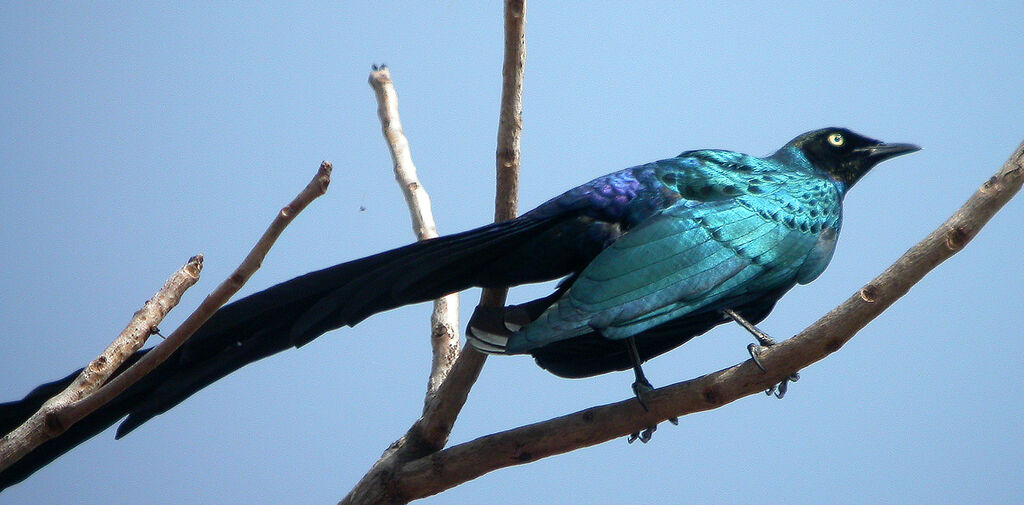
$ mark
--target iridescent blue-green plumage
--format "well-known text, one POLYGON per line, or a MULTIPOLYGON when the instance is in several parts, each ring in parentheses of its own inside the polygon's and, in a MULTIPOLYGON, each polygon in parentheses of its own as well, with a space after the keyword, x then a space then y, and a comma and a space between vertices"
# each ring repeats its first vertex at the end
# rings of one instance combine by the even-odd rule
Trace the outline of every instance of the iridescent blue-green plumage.
POLYGON ((739 307, 758 299, 763 293, 784 291, 796 284, 810 282, 823 271, 833 253, 841 221, 842 184, 813 167, 799 152, 787 156, 758 158, 733 152, 704 150, 691 152, 633 169, 657 181, 650 184, 679 194, 679 200, 662 199, 663 208, 653 211, 593 259, 580 274, 566 293, 536 320, 511 336, 505 350, 508 354, 526 352, 544 345, 597 331, 604 337, 616 341, 689 314, 739 307))
MULTIPOLYGON (((236 301, 222 308, 166 361, 118 397, 0 473, 0 489, 18 482, 70 449, 127 416, 117 431, 120 437, 242 366, 292 347, 298 347, 337 327, 351 326, 376 313, 473 287, 505 287, 562 278, 553 295, 500 311, 497 335, 474 331, 469 343, 487 352, 530 353, 541 367, 563 377, 582 377, 623 369, 672 349, 728 320, 722 308, 756 323, 766 317, 778 299, 795 284, 813 281, 830 261, 841 222, 841 201, 846 191, 878 162, 918 148, 904 144, 885 144, 837 127, 802 134, 770 157, 758 158, 729 151, 702 150, 608 174, 564 193, 515 219, 413 244, 306 274, 236 301), (621 341, 632 337, 638 356, 634 360, 621 341), (517 332, 508 331, 505 323, 524 326, 517 332)), ((20 401, 0 404, 0 432, 10 431, 74 378, 75 374, 37 388, 20 401)))
POLYGON ((755 323, 765 318, 779 298, 795 285, 810 282, 821 274, 831 259, 841 225, 842 200, 849 188, 880 161, 919 149, 910 144, 886 144, 840 128, 826 128, 798 136, 770 156, 761 158, 726 150, 691 150, 673 158, 623 170, 589 182, 551 200, 532 212, 587 202, 588 215, 604 214, 598 229, 611 228, 615 233, 606 233, 607 244, 564 283, 558 293, 531 306, 515 322, 519 330, 490 332, 484 328, 470 328, 470 343, 486 352, 510 354, 530 353, 544 369, 565 377, 580 377, 629 368, 637 364, 621 341, 631 338, 640 362, 674 348, 728 320, 725 309, 755 323))

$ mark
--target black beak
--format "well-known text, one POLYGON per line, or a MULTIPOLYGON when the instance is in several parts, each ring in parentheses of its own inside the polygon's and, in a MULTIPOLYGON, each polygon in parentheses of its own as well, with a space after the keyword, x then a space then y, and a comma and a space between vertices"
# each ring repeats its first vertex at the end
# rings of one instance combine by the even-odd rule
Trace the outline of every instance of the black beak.
POLYGON ((871 146, 855 149, 855 151, 872 164, 877 164, 894 157, 918 151, 922 148, 914 144, 894 143, 880 143, 871 146))

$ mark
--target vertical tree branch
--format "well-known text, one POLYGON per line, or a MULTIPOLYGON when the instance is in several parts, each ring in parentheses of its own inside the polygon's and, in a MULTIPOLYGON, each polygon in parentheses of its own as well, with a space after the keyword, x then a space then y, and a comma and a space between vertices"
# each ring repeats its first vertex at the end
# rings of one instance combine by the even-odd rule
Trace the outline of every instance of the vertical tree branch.
MULTIPOLYGON (((424 240, 438 236, 428 193, 419 181, 412 159, 408 142, 403 132, 398 107, 397 95, 387 66, 374 66, 368 80, 376 95, 382 130, 392 157, 395 176, 406 200, 417 240, 424 240)), ((459 352, 459 324, 458 320, 459 296, 456 292, 434 301, 431 319, 431 338, 432 360, 424 409, 444 381, 459 352)))
MULTIPOLYGON (((506 0, 504 12, 504 55, 502 73, 502 90, 496 153, 496 174, 495 221, 499 222, 515 218, 517 214, 520 164, 522 120, 522 96, 524 69, 526 52, 525 41, 525 0, 506 0)), ((507 292, 507 290, 484 290, 479 305, 494 307, 504 306, 507 292)))
POLYGON ((499 222, 515 218, 517 213, 520 162, 520 150, 522 123, 522 98, 525 55, 525 0, 506 0, 504 17, 505 29, 504 57, 502 75, 503 81, 496 154, 496 176, 495 221, 499 222))
MULTIPOLYGON (((499 222, 515 218, 517 213, 518 189, 518 180, 520 168, 520 151, 523 74, 525 58, 525 0, 505 0, 505 25, 502 97, 500 112, 496 156, 496 184, 495 221, 499 222)), ((486 359, 486 355, 468 347, 463 349, 436 399, 428 405, 423 417, 418 423, 427 446, 438 450, 444 446, 456 419, 468 396, 469 390, 475 382, 486 359)), ((484 289, 481 295, 480 306, 504 307, 507 289, 484 289)))
MULTIPOLYGON (((423 414, 403 436, 389 447, 382 456, 342 500, 340 504, 405 503, 412 499, 396 492, 398 488, 392 481, 394 476, 406 463, 443 449, 452 428, 485 361, 485 355, 470 348, 462 350, 436 394, 428 397, 423 414)), ((520 152, 522 80, 525 55, 525 2, 521 0, 505 0, 505 41, 502 98, 498 137, 495 209, 495 221, 503 221, 516 217, 520 152)), ((499 307, 504 305, 507 290, 484 289, 480 305, 499 307)))

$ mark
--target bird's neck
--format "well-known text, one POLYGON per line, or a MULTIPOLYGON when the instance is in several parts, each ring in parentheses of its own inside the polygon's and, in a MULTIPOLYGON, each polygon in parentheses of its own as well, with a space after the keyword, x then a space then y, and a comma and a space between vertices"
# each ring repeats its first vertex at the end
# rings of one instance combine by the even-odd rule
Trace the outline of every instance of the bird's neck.
POLYGON ((849 188, 844 182, 833 177, 825 171, 814 166, 814 165, 801 150, 792 146, 788 145, 783 147, 767 158, 790 168, 809 173, 830 181, 834 183, 839 192, 840 197, 844 196, 849 188))

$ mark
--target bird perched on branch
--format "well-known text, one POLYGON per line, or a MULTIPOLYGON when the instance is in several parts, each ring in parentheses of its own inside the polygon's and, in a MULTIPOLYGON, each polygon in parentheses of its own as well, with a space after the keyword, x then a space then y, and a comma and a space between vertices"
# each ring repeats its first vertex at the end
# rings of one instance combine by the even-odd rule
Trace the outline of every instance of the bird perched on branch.
MULTIPOLYGON (((357 324, 370 315, 473 287, 505 287, 562 278, 555 292, 542 299, 503 309, 478 309, 470 323, 469 344, 487 353, 531 354, 542 368, 562 377, 583 377, 632 368, 637 376, 633 388, 639 398, 650 386, 639 367, 643 361, 672 349, 724 322, 735 320, 749 329, 767 316, 778 299, 792 287, 816 279, 830 262, 841 226, 842 197, 865 173, 884 160, 920 149, 910 144, 886 144, 841 128, 825 128, 800 135, 769 156, 761 158, 725 150, 698 150, 605 175, 564 193, 517 218, 460 233, 427 240, 304 275, 226 305, 165 362, 129 390, 0 474, 0 489, 17 482, 66 451, 126 416, 117 433, 118 438, 222 377, 251 362, 292 347, 302 346, 329 330, 357 324)), ((0 432, 12 430, 75 375, 37 388, 22 400, 0 405, 0 432)))

